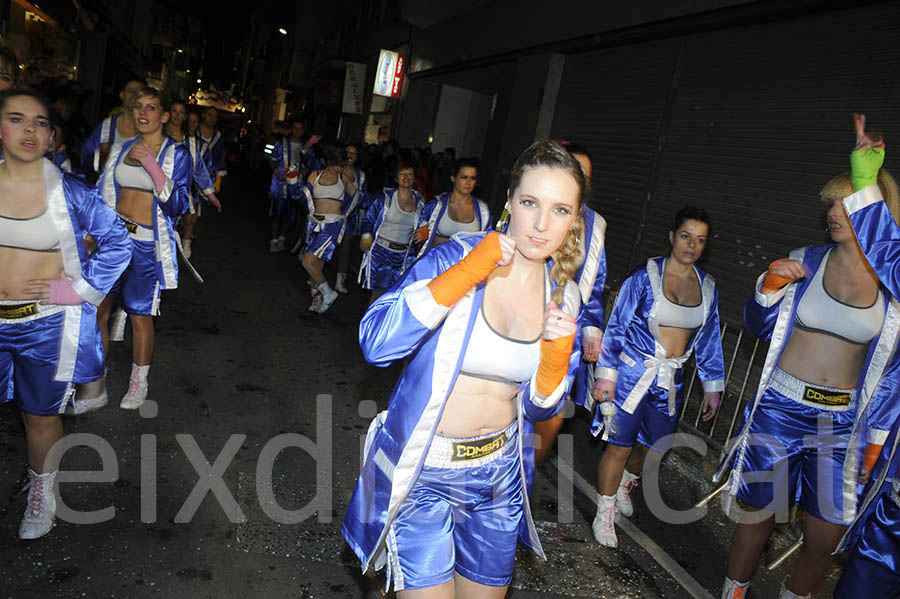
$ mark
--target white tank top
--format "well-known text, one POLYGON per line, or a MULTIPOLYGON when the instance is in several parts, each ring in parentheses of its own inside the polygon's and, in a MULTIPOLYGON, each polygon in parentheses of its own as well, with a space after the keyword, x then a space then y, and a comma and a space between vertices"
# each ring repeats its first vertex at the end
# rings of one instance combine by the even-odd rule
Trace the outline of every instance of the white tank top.
POLYGON ((46 252, 58 251, 60 246, 59 236, 49 210, 45 208, 42 213, 32 218, 22 219, 0 216, 0 246, 33 251, 46 252))
POLYGON ((124 160, 115 165, 115 179, 120 188, 152 193, 154 193, 155 189, 152 179, 147 171, 141 166, 133 166, 126 164, 124 160))
POLYGON ((313 186, 313 199, 329 199, 343 202, 344 196, 344 185, 340 174, 338 175, 336 183, 331 185, 324 185, 319 182, 323 172, 319 172, 313 186))
POLYGON ((531 377, 537 369, 540 362, 540 337, 532 341, 517 340, 504 336, 493 329, 487 321, 482 306, 479 310, 467 347, 460 373, 484 379, 517 385, 531 377))
POLYGON ((391 242, 403 245, 409 245, 412 232, 416 224, 416 213, 415 209, 409 212, 402 210, 399 203, 399 198, 395 196, 394 201, 389 202, 389 206, 379 233, 379 236, 391 242))
POLYGON ((867 344, 877 336, 882 328, 884 320, 883 292, 879 289, 876 300, 871 306, 865 307, 852 306, 833 298, 824 287, 824 273, 832 250, 829 249, 799 303, 796 314, 796 324, 800 329, 829 335, 856 344, 867 344))
MULTIPOLYGON (((448 238, 458 232, 479 232, 478 217, 476 213, 472 221, 468 223, 464 223, 453 220, 450 216, 449 211, 449 203, 437 225, 436 235, 448 238)), ((474 209, 477 213, 478 205, 473 202, 474 209)))

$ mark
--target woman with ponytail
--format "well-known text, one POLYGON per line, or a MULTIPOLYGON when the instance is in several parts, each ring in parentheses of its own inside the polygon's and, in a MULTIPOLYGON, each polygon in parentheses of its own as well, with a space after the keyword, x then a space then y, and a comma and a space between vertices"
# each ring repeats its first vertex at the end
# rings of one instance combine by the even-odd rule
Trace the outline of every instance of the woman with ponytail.
POLYGON ((509 190, 511 217, 507 233, 460 233, 428 252, 408 269, 402 278, 371 305, 360 323, 360 342, 365 358, 378 367, 409 359, 387 407, 370 425, 363 468, 341 531, 366 568, 388 566, 387 587, 392 583, 400 599, 427 597, 504 597, 512 576, 517 539, 543 557, 527 500, 534 469, 534 453, 530 441, 535 421, 553 416, 559 410, 580 359, 576 320, 581 310, 580 294, 573 280, 578 261, 584 174, 573 157, 555 142, 536 142, 521 154, 513 170, 509 190))
POLYGON ((617 547, 614 518, 617 511, 629 518, 633 512, 630 493, 637 484, 648 450, 665 451, 660 441, 675 431, 682 398, 683 365, 695 350, 698 373, 703 384, 704 396, 701 411, 705 422, 715 415, 724 386, 724 368, 718 314, 718 292, 714 279, 694 264, 702 256, 709 234, 709 217, 705 210, 685 205, 676 215, 669 237, 672 248, 669 256, 652 258, 645 265, 634 270, 623 283, 604 335, 593 390, 594 399, 599 403, 592 428, 593 435, 602 433, 607 444, 598 467, 598 505, 593 527, 594 536, 601 545, 617 547))

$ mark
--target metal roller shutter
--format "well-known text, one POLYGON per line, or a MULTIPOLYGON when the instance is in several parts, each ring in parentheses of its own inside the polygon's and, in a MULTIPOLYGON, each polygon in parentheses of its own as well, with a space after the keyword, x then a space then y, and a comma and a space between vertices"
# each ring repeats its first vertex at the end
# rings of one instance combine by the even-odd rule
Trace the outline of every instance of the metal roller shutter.
POLYGON ((587 147, 593 155, 592 207, 604 216, 608 222, 606 247, 610 285, 616 286, 631 269, 630 260, 635 243, 668 98, 680 42, 673 40, 596 51, 567 56, 552 128, 553 138, 564 137, 587 147))

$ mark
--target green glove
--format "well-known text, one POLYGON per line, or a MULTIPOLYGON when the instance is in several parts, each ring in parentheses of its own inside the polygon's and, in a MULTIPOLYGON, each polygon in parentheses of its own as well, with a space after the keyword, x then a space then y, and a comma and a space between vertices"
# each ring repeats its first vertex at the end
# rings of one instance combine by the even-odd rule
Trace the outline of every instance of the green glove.
POLYGON ((877 177, 879 170, 883 164, 885 156, 884 148, 870 148, 863 150, 853 150, 850 155, 851 171, 851 181, 854 188, 857 191, 869 186, 877 184, 877 177))

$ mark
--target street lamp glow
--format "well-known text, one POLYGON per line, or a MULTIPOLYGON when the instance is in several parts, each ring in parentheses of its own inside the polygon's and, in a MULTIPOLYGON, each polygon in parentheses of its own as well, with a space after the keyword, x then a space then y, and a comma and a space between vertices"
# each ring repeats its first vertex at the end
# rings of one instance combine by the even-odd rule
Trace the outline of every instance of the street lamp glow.
POLYGON ((202 82, 203 81, 199 78, 196 80, 198 84, 202 82))
POLYGON ((279 27, 277 31, 283 35, 287 35, 287 31, 285 28, 281 27, 279 27))
POLYGON ((183 49, 179 49, 181 48, 177 49, 177 53, 183 53, 183 49))

